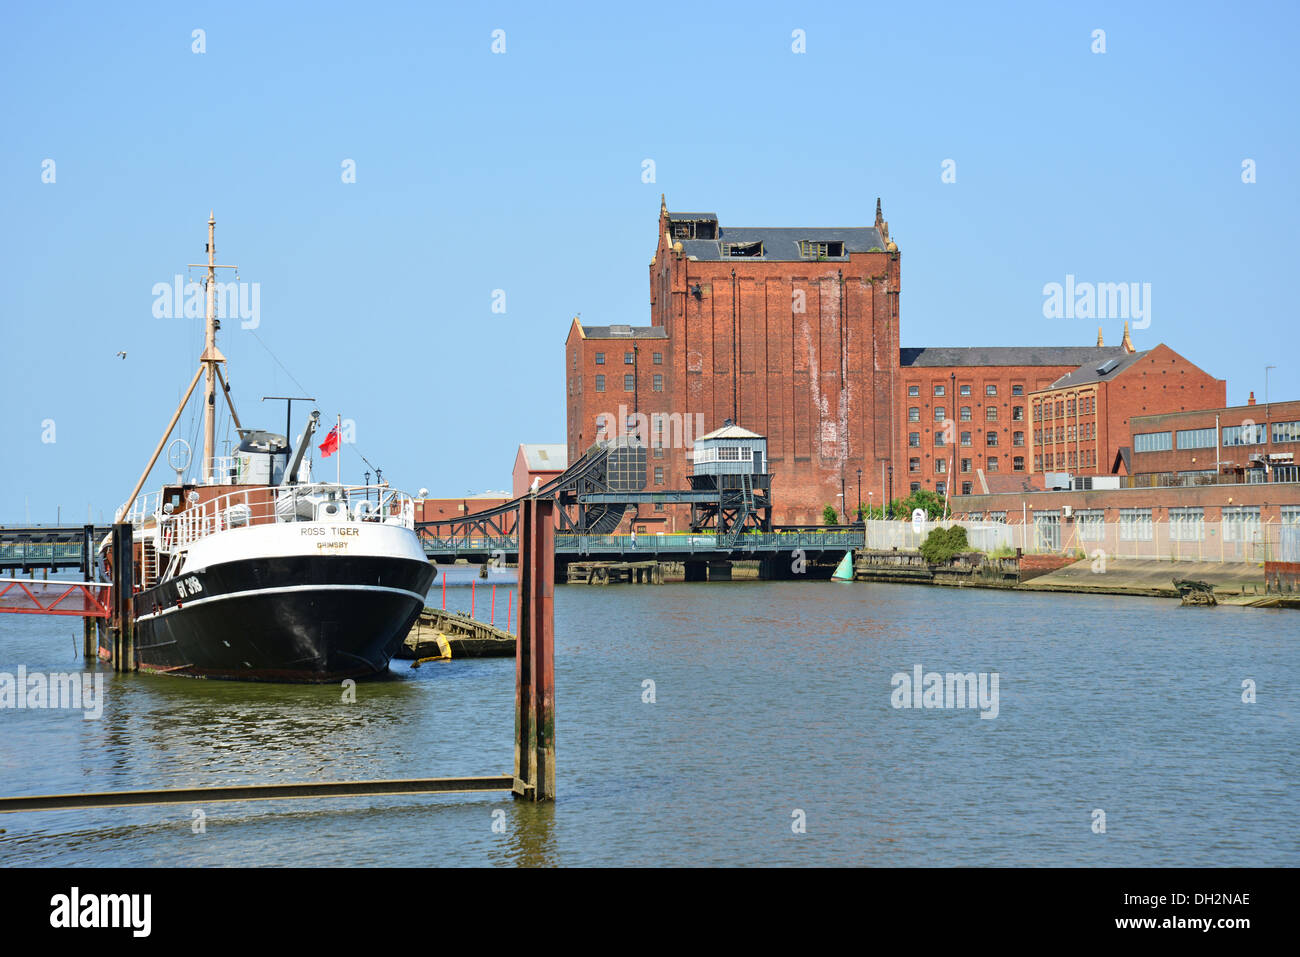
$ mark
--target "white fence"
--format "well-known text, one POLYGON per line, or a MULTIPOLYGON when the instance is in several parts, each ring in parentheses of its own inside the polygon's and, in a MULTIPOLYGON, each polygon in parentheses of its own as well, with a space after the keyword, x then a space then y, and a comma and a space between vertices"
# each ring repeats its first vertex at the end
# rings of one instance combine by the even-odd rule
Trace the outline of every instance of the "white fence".
POLYGON ((972 550, 1020 549, 1027 554, 1083 553, 1092 558, 1098 550, 1111 559, 1130 559, 1260 563, 1266 560, 1300 561, 1300 525, 1258 521, 1110 522, 1068 519, 1057 516, 1030 517, 1029 524, 943 521, 926 521, 918 532, 910 521, 866 521, 866 548, 916 550, 934 527, 965 526, 972 550))

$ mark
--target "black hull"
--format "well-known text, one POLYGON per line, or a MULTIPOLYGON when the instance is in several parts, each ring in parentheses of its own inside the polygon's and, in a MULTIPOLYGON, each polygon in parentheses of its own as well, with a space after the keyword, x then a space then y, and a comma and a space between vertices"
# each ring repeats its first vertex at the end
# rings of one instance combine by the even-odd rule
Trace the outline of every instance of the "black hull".
POLYGON ((420 612, 436 570, 428 563, 405 558, 350 557, 313 555, 237 561, 178 576, 134 597, 136 666, 143 672, 235 680, 320 683, 373 676, 385 671, 420 612))

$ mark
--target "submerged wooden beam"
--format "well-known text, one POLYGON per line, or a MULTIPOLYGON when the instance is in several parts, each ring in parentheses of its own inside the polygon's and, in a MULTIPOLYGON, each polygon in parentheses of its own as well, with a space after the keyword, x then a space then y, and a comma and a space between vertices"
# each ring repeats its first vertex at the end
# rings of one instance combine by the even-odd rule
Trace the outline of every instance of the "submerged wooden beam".
POLYGON ((381 795, 398 795, 492 791, 511 791, 515 783, 514 775, 501 776, 421 779, 395 779, 343 782, 318 782, 100 792, 72 794, 0 797, 0 813, 176 804, 198 804, 280 799, 336 798, 381 795))

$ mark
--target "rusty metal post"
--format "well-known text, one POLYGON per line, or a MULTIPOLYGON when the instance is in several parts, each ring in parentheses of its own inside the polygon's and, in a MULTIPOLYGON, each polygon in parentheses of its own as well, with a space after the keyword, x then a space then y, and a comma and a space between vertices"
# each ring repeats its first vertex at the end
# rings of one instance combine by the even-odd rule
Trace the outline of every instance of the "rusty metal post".
POLYGON ((554 585, 554 502, 533 497, 521 502, 518 526, 520 613, 518 638, 516 644, 516 723, 514 793, 516 797, 537 801, 555 800, 553 621, 554 585))
POLYGON ((112 528, 113 584, 112 625, 113 647, 113 666, 116 671, 134 671, 133 621, 132 604, 134 585, 133 548, 133 529, 129 523, 115 523, 112 528))
MULTIPOLYGON (((83 526, 81 571, 83 581, 91 582, 94 569, 94 525, 87 525, 83 526)), ((93 656, 97 656, 97 637, 96 622, 94 618, 86 615, 83 619, 83 658, 88 660, 93 656)))

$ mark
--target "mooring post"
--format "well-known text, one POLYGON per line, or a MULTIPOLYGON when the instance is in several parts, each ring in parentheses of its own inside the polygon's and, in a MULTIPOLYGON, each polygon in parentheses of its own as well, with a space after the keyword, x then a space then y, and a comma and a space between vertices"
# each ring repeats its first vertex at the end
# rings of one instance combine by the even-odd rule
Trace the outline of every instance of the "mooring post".
MULTIPOLYGON (((83 581, 90 582, 94 571, 94 525, 83 525, 81 571, 83 581)), ((93 655, 97 656, 96 619, 90 616, 83 616, 83 658, 90 659, 93 655)))
POLYGON ((112 528, 113 628, 113 666, 116 671, 134 671, 133 622, 132 606, 133 592, 133 531, 130 523, 115 523, 112 528))
POLYGON ((516 643, 516 722, 514 796, 535 801, 555 800, 553 621, 554 585, 554 502, 533 497, 521 502, 519 521, 519 588, 521 597, 518 639, 516 643))

